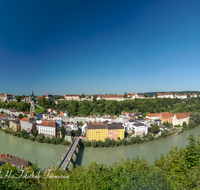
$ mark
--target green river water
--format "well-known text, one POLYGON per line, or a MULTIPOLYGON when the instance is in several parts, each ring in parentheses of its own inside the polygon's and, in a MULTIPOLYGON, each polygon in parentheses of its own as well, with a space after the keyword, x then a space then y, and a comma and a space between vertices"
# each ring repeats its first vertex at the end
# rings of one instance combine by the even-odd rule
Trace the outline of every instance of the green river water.
MULTIPOLYGON (((154 162, 155 156, 160 156, 162 152, 165 156, 170 149, 173 145, 179 147, 177 148, 184 147, 189 144, 188 143, 187 139, 189 135, 193 133, 195 135, 196 141, 200 133, 200 125, 194 129, 185 132, 168 138, 141 144, 132 145, 109 148, 85 148, 79 151, 79 156, 76 161, 77 164, 87 166, 93 161, 100 163, 106 163, 107 165, 111 165, 115 162, 118 162, 120 158, 128 158, 132 159, 135 156, 139 156, 140 158, 144 157, 150 164, 154 162)), ((53 162, 59 162, 62 158, 62 154, 67 152, 66 146, 58 145, 54 145, 35 142, 28 140, 16 137, 12 135, 4 133, 5 132, 0 131, 0 153, 7 153, 23 158, 27 159, 33 163, 38 162, 39 167, 43 168, 47 168, 51 166, 59 166, 53 162)))

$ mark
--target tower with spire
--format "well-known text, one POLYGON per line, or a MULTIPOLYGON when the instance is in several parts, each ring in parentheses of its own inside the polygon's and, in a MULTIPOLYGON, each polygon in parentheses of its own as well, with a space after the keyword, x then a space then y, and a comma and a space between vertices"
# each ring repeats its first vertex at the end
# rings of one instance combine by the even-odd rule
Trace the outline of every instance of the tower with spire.
POLYGON ((32 90, 32 94, 30 102, 31 102, 30 111, 30 115, 32 115, 32 112, 35 116, 35 111, 34 98, 34 92, 32 90))

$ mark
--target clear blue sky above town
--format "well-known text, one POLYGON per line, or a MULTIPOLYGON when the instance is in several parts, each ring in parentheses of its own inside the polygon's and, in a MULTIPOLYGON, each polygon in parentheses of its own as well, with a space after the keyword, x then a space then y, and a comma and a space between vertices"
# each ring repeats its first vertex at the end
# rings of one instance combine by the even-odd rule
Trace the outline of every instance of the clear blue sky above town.
POLYGON ((155 0, 132 0, 128 1, 108 0, 24 0, 9 0, 11 1, 0 0, 0 74, 1 78, 0 93, 11 93, 16 95, 31 94, 32 88, 36 95, 51 94, 93 94, 104 93, 120 94, 137 92, 166 91, 200 90, 199 82, 200 58, 200 0, 169 0, 165 1, 155 0))

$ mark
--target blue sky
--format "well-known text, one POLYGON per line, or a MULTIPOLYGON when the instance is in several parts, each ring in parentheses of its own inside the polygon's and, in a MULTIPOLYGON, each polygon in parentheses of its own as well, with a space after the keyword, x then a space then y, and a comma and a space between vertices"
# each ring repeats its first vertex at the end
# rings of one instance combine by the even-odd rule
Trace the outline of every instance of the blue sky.
POLYGON ((65 0, 61 1, 45 0, 21 0, 17 1, 13 0, 7 1, 0 0, 0 70, 1 72, 0 93, 8 92, 16 95, 23 94, 31 94, 32 88, 37 95, 41 95, 49 93, 56 94, 93 94, 104 93, 124 94, 124 92, 137 93, 156 91, 166 91, 199 90, 200 50, 200 0, 195 0, 191 1, 185 0, 172 0, 164 1, 156 0, 120 1, 116 0, 109 1, 103 0, 99 1, 89 0, 65 0))

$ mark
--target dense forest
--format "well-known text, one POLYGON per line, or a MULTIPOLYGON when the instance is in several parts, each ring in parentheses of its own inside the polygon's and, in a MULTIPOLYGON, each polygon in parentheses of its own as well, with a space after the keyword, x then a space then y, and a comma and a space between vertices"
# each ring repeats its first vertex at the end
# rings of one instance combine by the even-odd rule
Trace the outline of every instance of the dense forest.
POLYGON ((189 143, 185 148, 178 149, 175 147, 170 150, 165 158, 162 154, 159 158, 155 158, 155 162, 151 165, 147 163, 144 159, 140 159, 137 157, 131 160, 129 159, 125 160, 121 159, 119 163, 113 163, 113 165, 108 167, 104 164, 99 164, 92 162, 88 167, 78 166, 70 171, 60 171, 60 170, 51 168, 50 174, 48 170, 44 173, 42 172, 38 175, 40 168, 35 164, 27 169, 22 176, 40 176, 33 178, 20 178, 21 172, 18 171, 16 167, 11 166, 9 163, 2 166, 0 166, 1 175, 0 186, 1 189, 111 189, 183 189, 200 189, 200 137, 197 142, 191 134, 188 139, 189 143), (13 178, 5 177, 7 172, 12 171, 13 178), (62 176, 67 178, 53 178, 53 176, 62 176))
POLYGON ((93 101, 60 101, 57 105, 56 103, 51 101, 44 98, 40 99, 37 103, 46 109, 49 108, 57 109, 68 112, 70 116, 86 116, 94 114, 99 115, 107 114, 112 115, 118 115, 123 111, 135 112, 138 111, 144 113, 144 117, 146 113, 166 112, 165 111, 176 113, 181 112, 179 113, 188 112, 196 112, 200 111, 200 98, 176 99, 165 98, 161 99, 143 99, 127 100, 119 102, 115 101, 111 101, 101 100, 97 101, 96 99, 93 99, 93 101))

